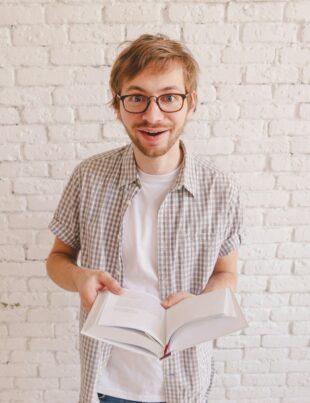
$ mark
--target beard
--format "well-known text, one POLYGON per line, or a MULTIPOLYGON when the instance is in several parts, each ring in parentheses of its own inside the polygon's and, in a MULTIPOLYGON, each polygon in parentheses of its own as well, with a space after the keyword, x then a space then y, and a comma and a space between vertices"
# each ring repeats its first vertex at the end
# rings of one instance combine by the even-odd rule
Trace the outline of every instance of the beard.
MULTIPOLYGON (((176 143, 179 140, 184 128, 185 124, 184 122, 183 126, 177 129, 169 129, 170 131, 167 141, 162 146, 156 146, 152 147, 152 144, 145 146, 138 136, 134 135, 133 132, 136 132, 140 127, 133 127, 131 132, 124 124, 127 133, 132 142, 139 151, 144 155, 151 158, 154 158, 162 156, 168 153, 169 151, 176 143)), ((147 126, 151 129, 153 127, 147 126)), ((164 136, 168 136, 165 133, 164 136)), ((142 126, 146 127, 147 125, 142 126)))

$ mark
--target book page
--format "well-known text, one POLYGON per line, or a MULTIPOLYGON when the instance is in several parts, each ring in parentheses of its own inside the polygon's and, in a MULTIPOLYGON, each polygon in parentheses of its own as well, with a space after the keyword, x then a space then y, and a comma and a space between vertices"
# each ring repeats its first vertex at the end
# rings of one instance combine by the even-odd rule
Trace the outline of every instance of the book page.
POLYGON ((110 326, 134 329, 140 330, 149 334, 162 345, 164 345, 165 339, 165 317, 166 313, 164 308, 160 304, 160 300, 152 295, 141 291, 125 289, 121 295, 117 295, 113 294, 108 291, 104 291, 109 293, 106 305, 100 314, 98 320, 98 325, 105 326, 110 326))
POLYGON ((234 306, 230 297, 229 289, 227 288, 187 298, 174 306, 167 310, 166 336, 168 342, 175 331, 188 323, 219 316, 229 315, 233 316, 235 315, 234 306))

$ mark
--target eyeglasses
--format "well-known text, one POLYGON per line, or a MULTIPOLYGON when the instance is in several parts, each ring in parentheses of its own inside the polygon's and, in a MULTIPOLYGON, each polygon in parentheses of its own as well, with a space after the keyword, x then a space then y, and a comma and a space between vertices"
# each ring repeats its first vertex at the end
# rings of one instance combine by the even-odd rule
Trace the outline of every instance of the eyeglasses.
POLYGON ((147 96, 139 94, 135 94, 125 95, 121 96, 117 94, 116 97, 121 100, 124 108, 127 112, 132 113, 141 113, 145 112, 148 108, 151 102, 151 98, 155 98, 155 101, 161 111, 169 113, 177 112, 183 108, 184 101, 190 93, 182 94, 170 93, 168 94, 163 94, 157 97, 155 96, 147 96))

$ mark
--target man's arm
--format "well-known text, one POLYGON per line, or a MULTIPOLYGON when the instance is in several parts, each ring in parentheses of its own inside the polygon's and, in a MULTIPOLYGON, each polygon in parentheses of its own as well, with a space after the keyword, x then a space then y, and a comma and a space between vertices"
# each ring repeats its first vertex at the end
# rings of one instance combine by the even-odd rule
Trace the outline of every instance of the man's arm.
POLYGON ((237 283, 237 267, 238 251, 234 250, 227 255, 222 257, 219 257, 214 268, 213 274, 211 276, 205 288, 202 293, 213 291, 217 289, 229 287, 235 292, 237 283))
POLYGON ((78 251, 70 246, 66 244, 56 237, 53 247, 47 259, 46 267, 49 277, 60 287, 69 291, 79 292, 82 305, 87 312, 89 311, 95 300, 98 292, 105 289, 117 294, 121 293, 122 288, 118 282, 112 278, 110 274, 106 272, 79 267, 77 264, 78 251))
MULTIPOLYGON (((234 291, 236 290, 237 276, 237 264, 238 252, 239 251, 235 250, 225 256, 219 257, 215 265, 213 273, 209 279, 208 283, 202 292, 205 293, 219 289, 229 287, 234 291)), ((176 304, 184 299, 195 295, 187 292, 178 292, 170 295, 162 302, 162 306, 166 309, 176 304)))

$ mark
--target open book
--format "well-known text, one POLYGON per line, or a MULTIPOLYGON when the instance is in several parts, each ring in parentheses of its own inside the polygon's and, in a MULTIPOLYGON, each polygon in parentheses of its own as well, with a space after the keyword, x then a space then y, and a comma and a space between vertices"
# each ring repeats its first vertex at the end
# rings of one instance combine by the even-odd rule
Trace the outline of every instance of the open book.
POLYGON ((161 359, 167 357, 171 352, 185 349, 241 329, 248 325, 242 313, 235 296, 229 287, 219 290, 187 298, 166 310, 160 304, 160 300, 154 296, 141 291, 125 289, 121 295, 116 295, 107 291, 99 293, 88 315, 81 332, 84 335, 139 353, 154 356, 161 359))

